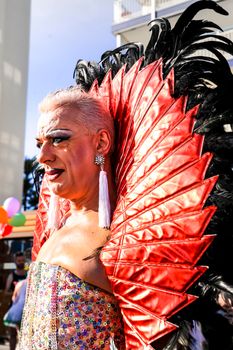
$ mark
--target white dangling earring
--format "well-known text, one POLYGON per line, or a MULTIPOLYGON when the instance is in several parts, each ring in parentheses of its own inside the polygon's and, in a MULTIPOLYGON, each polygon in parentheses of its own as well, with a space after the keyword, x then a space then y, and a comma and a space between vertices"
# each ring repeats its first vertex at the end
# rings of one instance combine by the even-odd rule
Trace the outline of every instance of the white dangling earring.
POLYGON ((48 217, 47 228, 49 229, 51 233, 59 229, 60 223, 60 210, 59 201, 59 197, 57 196, 52 192, 51 191, 50 202, 49 200, 48 217))
POLYGON ((94 161, 96 165, 100 166, 99 181, 99 206, 98 210, 99 218, 99 226, 103 228, 109 228, 110 226, 111 211, 109 195, 108 184, 107 173, 103 169, 105 159, 103 155, 96 155, 95 157, 95 161, 94 161))

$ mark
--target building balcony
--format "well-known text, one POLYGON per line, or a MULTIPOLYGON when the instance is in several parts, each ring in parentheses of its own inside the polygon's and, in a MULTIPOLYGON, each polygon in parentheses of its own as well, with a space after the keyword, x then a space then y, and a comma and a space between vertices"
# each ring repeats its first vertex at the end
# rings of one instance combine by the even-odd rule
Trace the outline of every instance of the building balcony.
MULTIPOLYGON (((150 38, 150 34, 148 26, 148 23, 155 18, 164 17, 168 18, 172 28, 182 12, 190 5, 197 0, 114 0, 114 19, 112 27, 112 31, 116 38, 116 46, 136 41, 141 43, 146 46, 150 38)), ((228 16, 224 16, 217 14, 213 11, 209 10, 203 10, 195 16, 195 19, 201 19, 205 18, 218 24, 225 31, 219 33, 233 41, 233 21, 232 17, 233 9, 233 4, 232 0, 214 0, 220 3, 221 6, 227 10, 230 15, 228 16)), ((233 59, 230 55, 226 55, 232 66, 233 59)))
MULTIPOLYGON (((197 0, 114 0, 113 22, 112 27, 112 31, 115 36, 126 31, 133 30, 136 28, 145 27, 153 19, 161 17, 169 18, 171 25, 174 25, 181 14, 186 8, 197 0)), ((232 0, 212 0, 219 3, 231 15, 227 16, 218 15, 213 10, 203 10, 195 16, 196 19, 207 18, 217 23, 225 29, 233 26, 232 14, 233 12, 233 4, 232 0)))
POLYGON ((114 0, 114 24, 118 24, 127 21, 140 17, 145 16, 149 16, 154 18, 155 12, 164 9, 172 8, 174 6, 187 4, 187 0, 114 0))

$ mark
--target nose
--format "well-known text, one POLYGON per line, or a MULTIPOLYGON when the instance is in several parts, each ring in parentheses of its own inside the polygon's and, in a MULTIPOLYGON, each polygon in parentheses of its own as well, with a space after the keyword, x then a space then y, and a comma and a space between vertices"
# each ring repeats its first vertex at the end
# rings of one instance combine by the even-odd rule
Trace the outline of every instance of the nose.
POLYGON ((43 144, 39 150, 39 152, 37 156, 37 161, 41 164, 47 164, 49 162, 53 162, 55 159, 55 155, 52 149, 52 145, 51 145, 47 142, 43 144))

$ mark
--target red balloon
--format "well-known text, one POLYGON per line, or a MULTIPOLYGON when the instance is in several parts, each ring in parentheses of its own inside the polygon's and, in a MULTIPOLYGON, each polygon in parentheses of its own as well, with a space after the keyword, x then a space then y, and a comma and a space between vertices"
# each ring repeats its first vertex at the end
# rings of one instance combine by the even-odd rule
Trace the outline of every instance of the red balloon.
POLYGON ((6 224, 4 225, 0 225, 0 233, 2 238, 8 236, 10 234, 11 234, 13 227, 10 225, 6 224))

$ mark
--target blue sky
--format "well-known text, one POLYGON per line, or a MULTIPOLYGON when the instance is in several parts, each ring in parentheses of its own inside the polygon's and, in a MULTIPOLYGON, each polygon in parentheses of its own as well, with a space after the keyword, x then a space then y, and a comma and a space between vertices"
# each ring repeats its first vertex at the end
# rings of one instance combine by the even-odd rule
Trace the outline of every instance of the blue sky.
POLYGON ((35 155, 36 151, 34 137, 36 133, 36 128, 38 116, 38 104, 47 93, 66 86, 73 85, 74 81, 72 77, 73 72, 77 59, 95 60, 99 61, 101 55, 104 51, 115 47, 115 37, 111 34, 111 29, 113 14, 113 0, 31 0, 31 18, 30 41, 28 86, 27 109, 27 117, 25 136, 25 156, 31 157, 35 155))

